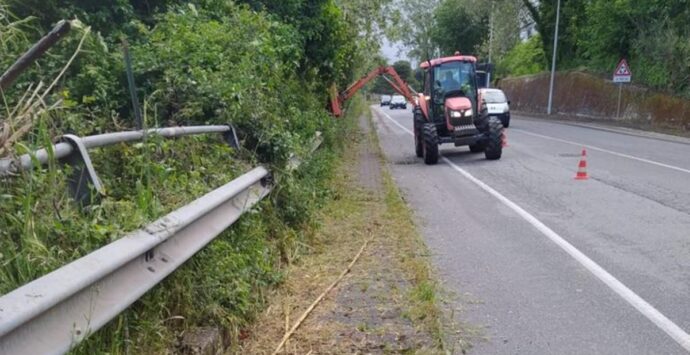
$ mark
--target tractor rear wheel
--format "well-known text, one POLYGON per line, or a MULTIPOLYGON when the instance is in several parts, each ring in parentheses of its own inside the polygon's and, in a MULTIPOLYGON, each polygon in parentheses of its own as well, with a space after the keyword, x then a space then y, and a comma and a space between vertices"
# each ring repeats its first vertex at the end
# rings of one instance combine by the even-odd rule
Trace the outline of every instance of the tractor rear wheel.
POLYGON ((425 123, 422 128, 423 150, 423 156, 425 164, 429 165, 433 165, 437 163, 439 158, 438 135, 436 127, 433 123, 425 123))
POLYGON ((502 122, 498 119, 494 117, 490 117, 488 121, 487 141, 485 151, 484 150, 486 159, 491 160, 497 160, 501 158, 502 152, 502 145, 503 127, 502 122))

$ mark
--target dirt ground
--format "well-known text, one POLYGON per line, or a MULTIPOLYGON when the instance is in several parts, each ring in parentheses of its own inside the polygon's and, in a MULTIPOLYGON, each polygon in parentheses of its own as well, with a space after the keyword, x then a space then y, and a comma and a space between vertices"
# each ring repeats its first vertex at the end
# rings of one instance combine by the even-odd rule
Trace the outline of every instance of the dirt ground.
POLYGON ((370 354, 407 353, 435 354, 445 353, 436 288, 426 258, 428 254, 415 229, 410 213, 383 166, 382 159, 368 117, 361 117, 358 129, 353 129, 351 144, 346 150, 343 162, 333 183, 334 197, 321 213, 322 224, 312 253, 303 257, 289 268, 285 283, 275 292, 267 309, 249 330, 243 343, 233 349, 231 353, 254 354, 271 354, 285 333, 307 308, 343 271, 366 242, 363 253, 347 275, 318 305, 297 330, 280 354, 340 354, 347 353, 370 354))

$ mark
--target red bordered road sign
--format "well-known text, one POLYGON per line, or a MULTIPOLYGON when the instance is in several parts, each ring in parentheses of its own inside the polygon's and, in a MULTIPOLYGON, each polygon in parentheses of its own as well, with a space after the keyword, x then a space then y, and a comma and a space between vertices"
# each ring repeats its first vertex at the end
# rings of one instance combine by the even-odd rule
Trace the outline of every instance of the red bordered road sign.
POLYGON ((632 73, 626 59, 621 59, 616 68, 613 75, 613 82, 618 83, 626 83, 631 81, 632 73))

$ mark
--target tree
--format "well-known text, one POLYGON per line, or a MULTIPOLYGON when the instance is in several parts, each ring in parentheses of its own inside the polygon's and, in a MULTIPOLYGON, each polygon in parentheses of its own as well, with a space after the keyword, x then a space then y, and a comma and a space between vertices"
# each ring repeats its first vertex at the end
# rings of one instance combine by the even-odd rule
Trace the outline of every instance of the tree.
MULTIPOLYGON (((580 45, 579 37, 580 29, 586 24, 586 8, 589 3, 581 0, 561 0, 560 11, 558 48, 557 55, 557 62, 561 68, 566 67, 571 67, 580 64, 582 51, 580 45)), ((533 13, 539 32, 541 36, 544 49, 547 54, 547 60, 550 66, 552 57, 553 45, 557 6, 556 1, 540 1, 538 7, 531 4, 530 11, 538 11, 538 14, 533 13)))
POLYGON ((396 24, 388 29, 387 34, 392 41, 400 41, 406 46, 412 48, 408 55, 410 58, 415 59, 419 62, 432 58, 438 54, 438 45, 433 41, 434 21, 434 12, 440 3, 440 0, 400 0, 399 5, 399 9, 395 10, 394 18, 396 18, 396 24))
POLYGON ((479 46, 484 40, 488 38, 489 30, 488 24, 489 12, 476 13, 469 10, 466 1, 462 0, 443 0, 434 12, 434 25, 432 33, 432 40, 440 49, 440 54, 444 56, 451 55, 456 51, 471 54, 476 53, 479 46))
POLYGON ((522 43, 518 44, 502 57, 497 66, 497 75, 513 75, 517 76, 538 73, 547 69, 545 56, 539 34, 522 43))
POLYGON ((411 66, 410 62, 405 60, 399 60, 392 65, 401 78, 403 80, 408 83, 409 86, 418 91, 420 85, 418 81, 415 76, 415 73, 411 66))
POLYGON ((409 61, 404 60, 400 60, 398 61, 397 61, 392 65, 393 67, 401 78, 402 80, 407 81, 412 77, 412 69, 409 61))
POLYGON ((19 18, 35 17, 42 28, 49 28, 62 19, 79 19, 107 38, 111 38, 115 41, 120 34, 125 34, 131 37, 137 34, 137 22, 153 26, 155 15, 166 11, 173 6, 184 4, 188 1, 180 0, 149 0, 145 1, 129 0, 4 0, 8 8, 19 18))
MULTIPOLYGON (((489 31, 493 31, 493 39, 489 40, 489 35, 484 36, 484 41, 478 49, 477 54, 484 57, 488 57, 490 52, 492 55, 492 61, 497 62, 509 51, 520 42, 519 35, 524 18, 529 15, 521 0, 487 0, 482 3, 481 10, 489 13, 489 31)), ((480 11, 480 6, 475 8, 480 11)))

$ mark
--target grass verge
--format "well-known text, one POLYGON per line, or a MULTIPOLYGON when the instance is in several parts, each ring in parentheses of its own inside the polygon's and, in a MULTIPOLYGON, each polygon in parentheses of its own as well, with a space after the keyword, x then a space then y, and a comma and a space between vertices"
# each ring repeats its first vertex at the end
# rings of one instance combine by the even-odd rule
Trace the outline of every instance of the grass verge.
MULTIPOLYGON (((310 304, 338 275, 367 240, 369 244, 353 269, 310 315, 286 345, 283 353, 295 354, 314 353, 416 353, 431 354, 444 353, 444 329, 439 308, 438 286, 429 263, 427 250, 416 229, 410 212, 391 177, 383 165, 382 155, 369 119, 363 118, 363 124, 358 128, 354 117, 349 117, 344 134, 349 144, 343 152, 341 161, 328 185, 332 196, 318 215, 321 226, 316 233, 310 252, 288 268, 284 284, 273 292, 267 309, 248 331, 248 338, 230 351, 234 353, 271 354, 285 332, 310 304)), ((369 109, 361 101, 357 112, 364 114, 369 109)))

